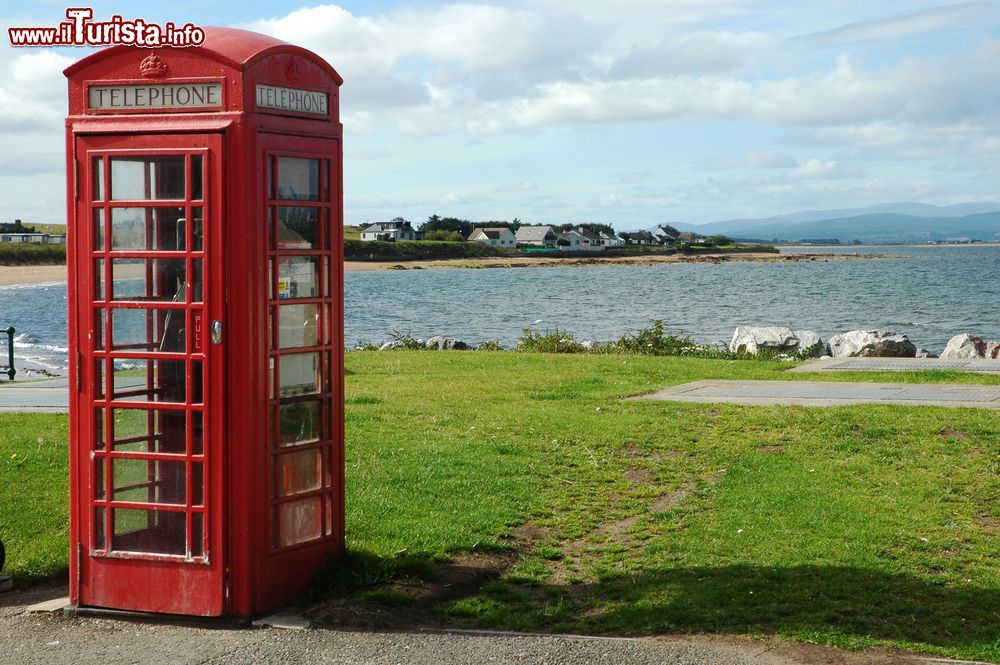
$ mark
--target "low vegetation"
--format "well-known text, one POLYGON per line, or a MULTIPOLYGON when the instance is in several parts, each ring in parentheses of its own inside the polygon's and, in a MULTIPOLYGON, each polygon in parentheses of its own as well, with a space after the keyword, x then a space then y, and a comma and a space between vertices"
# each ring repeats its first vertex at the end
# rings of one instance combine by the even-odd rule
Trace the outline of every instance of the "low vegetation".
POLYGON ((0 265, 47 265, 66 264, 66 246, 53 244, 19 243, 0 243, 0 265))
MULTIPOLYGON (((699 379, 922 381, 1000 384, 1000 376, 953 373, 787 374, 788 363, 617 353, 554 356, 546 353, 353 351, 347 358, 347 556, 330 566, 304 603, 314 620, 363 625, 406 620, 478 627, 629 635, 687 633, 770 635, 853 648, 884 644, 957 657, 998 661, 1000 613, 1000 496, 1000 424, 993 410, 879 405, 821 408, 630 401, 622 398, 699 379)), ((65 575, 65 417, 3 415, 0 439, 0 530, 17 576, 65 575)))
POLYGON ((471 242, 429 241, 373 241, 345 240, 344 247, 345 259, 351 260, 397 261, 458 258, 472 258, 496 256, 509 256, 517 251, 471 242))

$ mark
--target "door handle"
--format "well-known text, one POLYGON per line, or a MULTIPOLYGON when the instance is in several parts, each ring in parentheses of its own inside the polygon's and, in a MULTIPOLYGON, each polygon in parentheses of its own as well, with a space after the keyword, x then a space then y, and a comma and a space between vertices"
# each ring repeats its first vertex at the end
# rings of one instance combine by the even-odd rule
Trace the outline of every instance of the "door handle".
POLYGON ((210 334, 212 345, 218 345, 222 342, 223 332, 223 326, 220 320, 217 319, 212 321, 210 334))

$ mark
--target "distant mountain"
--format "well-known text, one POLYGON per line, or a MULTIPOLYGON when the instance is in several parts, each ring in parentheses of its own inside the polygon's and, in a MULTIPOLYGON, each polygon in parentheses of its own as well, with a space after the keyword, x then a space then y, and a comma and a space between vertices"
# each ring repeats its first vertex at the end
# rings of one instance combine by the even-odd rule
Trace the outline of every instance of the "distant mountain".
POLYGON ((846 243, 855 240, 866 242, 920 242, 971 239, 997 242, 1000 238, 1000 212, 992 212, 956 217, 921 217, 893 213, 871 214, 809 222, 768 224, 757 226, 742 233, 732 232, 731 236, 770 240, 799 241, 812 238, 836 238, 846 243))
POLYGON ((736 238, 793 241, 811 238, 839 238, 843 243, 857 239, 866 242, 920 242, 967 238, 989 241, 1000 241, 1000 203, 983 202, 941 206, 912 202, 903 202, 860 208, 816 211, 810 210, 765 218, 728 220, 703 224, 671 223, 679 229, 705 235, 722 234, 736 238))

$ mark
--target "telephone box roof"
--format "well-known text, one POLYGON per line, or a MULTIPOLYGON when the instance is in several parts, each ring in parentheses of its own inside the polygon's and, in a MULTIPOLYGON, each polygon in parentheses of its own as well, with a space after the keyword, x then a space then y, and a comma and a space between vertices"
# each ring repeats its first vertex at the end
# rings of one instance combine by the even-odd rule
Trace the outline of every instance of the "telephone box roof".
MULTIPOLYGON (((270 36, 240 29, 217 27, 203 27, 206 37, 203 46, 178 49, 210 58, 237 69, 241 70, 263 58, 280 53, 297 54, 314 62, 323 68, 338 85, 342 85, 344 79, 323 58, 308 50, 288 43, 270 36)), ((137 49, 132 46, 113 46, 99 51, 81 59, 64 70, 65 76, 70 77, 104 59, 120 52, 137 49)), ((148 49, 152 53, 173 49, 170 46, 157 49, 148 49)))

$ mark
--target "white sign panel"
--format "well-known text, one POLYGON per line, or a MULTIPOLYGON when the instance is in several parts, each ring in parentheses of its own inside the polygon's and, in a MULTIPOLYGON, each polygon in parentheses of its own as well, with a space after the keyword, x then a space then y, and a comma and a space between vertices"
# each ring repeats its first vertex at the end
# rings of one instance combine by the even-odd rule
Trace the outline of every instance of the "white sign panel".
POLYGON ((115 85, 90 86, 88 90, 88 108, 93 110, 179 109, 192 108, 222 108, 222 84, 217 82, 198 83, 115 85))
POLYGON ((256 101, 258 109, 272 109, 320 115, 328 115, 328 94, 321 92, 257 84, 256 89, 256 101))

